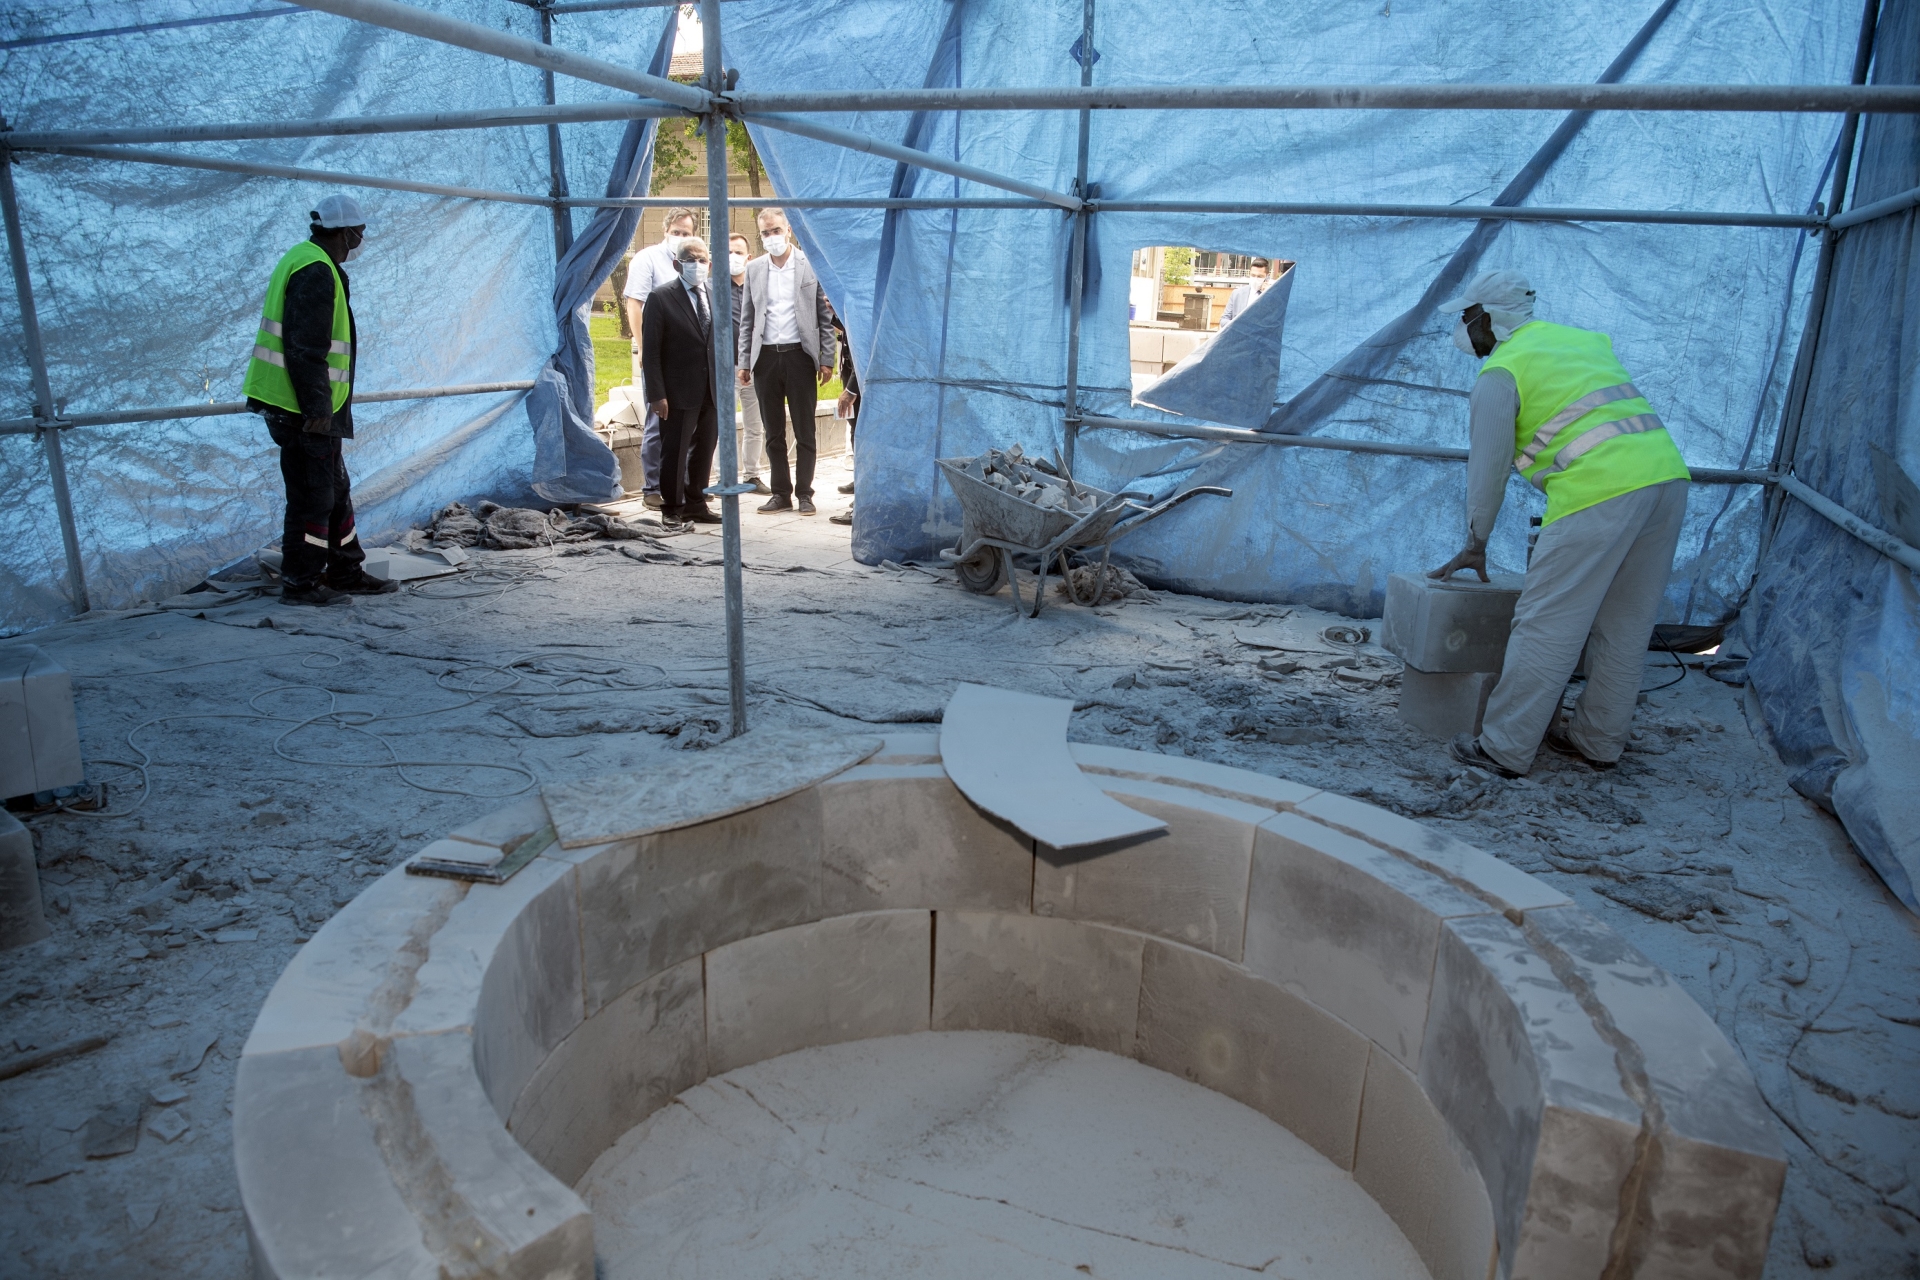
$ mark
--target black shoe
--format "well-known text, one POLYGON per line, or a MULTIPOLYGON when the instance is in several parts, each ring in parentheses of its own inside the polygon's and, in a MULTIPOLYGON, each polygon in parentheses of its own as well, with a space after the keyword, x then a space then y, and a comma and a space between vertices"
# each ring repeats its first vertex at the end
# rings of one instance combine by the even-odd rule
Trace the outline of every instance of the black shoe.
POLYGON ((756 508, 759 513, 773 513, 789 511, 793 509, 793 503, 788 497, 776 493, 770 497, 768 501, 756 508))
POLYGON ((283 603, 295 605, 328 606, 352 604, 352 595, 317 582, 305 587, 284 586, 280 597, 283 603))
POLYGON ((753 485, 752 492, 758 495, 769 495, 772 491, 765 481, 757 475, 744 476, 744 482, 753 485))
POLYGON ((381 595, 397 592, 400 587, 400 582, 379 579, 357 568, 353 575, 336 579, 328 579, 325 584, 333 590, 351 595, 381 595))
POLYGON ((838 525, 850 526, 853 522, 853 514, 851 508, 849 510, 829 516, 829 522, 838 525))
POLYGON ((1475 734, 1463 733, 1454 737, 1449 744, 1449 754, 1459 762, 1508 779, 1519 778, 1522 774, 1500 764, 1485 752, 1475 734))
POLYGON ((646 508, 654 510, 663 510, 663 502, 661 496, 655 492, 645 492, 642 496, 643 504, 646 508))
POLYGON ((850 481, 839 486, 837 492, 844 495, 851 495, 855 493, 855 483, 850 481))
POLYGON ((816 508, 810 497, 802 497, 797 500, 797 509, 800 514, 811 515, 816 513, 816 508))
POLYGON ((1564 721, 1557 718, 1545 735, 1545 745, 1560 754, 1579 759, 1593 769, 1603 771, 1615 768, 1617 761, 1597 761, 1588 756, 1572 741, 1564 721))
POLYGON ((722 516, 703 506, 694 508, 687 508, 682 511, 680 518, 683 523, 709 525, 722 524, 722 516))

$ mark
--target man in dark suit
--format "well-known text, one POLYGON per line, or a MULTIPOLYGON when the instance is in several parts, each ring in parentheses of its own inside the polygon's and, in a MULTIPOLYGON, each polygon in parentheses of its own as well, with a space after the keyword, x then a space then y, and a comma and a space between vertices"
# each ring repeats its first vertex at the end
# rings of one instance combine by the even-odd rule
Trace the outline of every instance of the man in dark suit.
POLYGON ((720 517, 707 506, 705 495, 718 438, 711 311, 708 278, 710 255, 704 240, 690 236, 680 242, 675 259, 679 277, 657 286, 648 298, 643 313, 641 342, 643 374, 651 409, 661 423, 662 456, 661 477, 662 518, 670 527, 720 523, 720 517))
POLYGON ((834 376, 835 344, 827 298, 804 255, 796 248, 782 210, 766 209, 757 216, 765 255, 746 264, 737 333, 739 378, 743 387, 751 383, 759 396, 773 495, 757 510, 766 514, 797 509, 802 515, 816 512, 812 499, 816 450, 815 412, 819 385, 834 376), (795 444, 794 468, 789 478, 785 425, 790 421, 795 444))

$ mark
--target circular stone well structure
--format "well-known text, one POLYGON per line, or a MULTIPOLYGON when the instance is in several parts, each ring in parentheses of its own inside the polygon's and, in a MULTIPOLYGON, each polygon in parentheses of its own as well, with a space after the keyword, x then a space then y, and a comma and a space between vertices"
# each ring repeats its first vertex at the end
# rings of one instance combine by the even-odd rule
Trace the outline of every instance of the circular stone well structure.
POLYGON ((1552 888, 1457 840, 1357 800, 1251 772, 1181 758, 1074 744, 1071 758, 1110 797, 1167 825, 1145 839, 1062 855, 976 808, 949 779, 934 733, 839 740, 761 732, 689 758, 683 775, 616 776, 556 787, 450 834, 436 849, 495 851, 517 871, 499 886, 389 873, 348 905, 296 955, 263 1006, 237 1070, 234 1156, 261 1277, 480 1277, 593 1280, 594 1214, 576 1188, 630 1130, 703 1081, 806 1049, 927 1032, 1007 1032, 1120 1056, 1225 1095, 1286 1128, 1379 1207, 1436 1279, 1759 1276, 1786 1165, 1769 1116, 1738 1054, 1671 978, 1552 888))

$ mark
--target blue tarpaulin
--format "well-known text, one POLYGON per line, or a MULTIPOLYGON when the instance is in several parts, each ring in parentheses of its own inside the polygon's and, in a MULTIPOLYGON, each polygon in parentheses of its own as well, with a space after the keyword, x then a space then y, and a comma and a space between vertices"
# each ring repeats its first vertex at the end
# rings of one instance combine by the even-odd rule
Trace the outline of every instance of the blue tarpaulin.
MULTIPOLYGON (((1477 269, 1517 267, 1535 283, 1540 318, 1604 331, 1695 467, 1765 466, 1782 418, 1817 255, 1806 231, 1762 228, 1103 212, 1091 217, 1079 383, 1085 413, 1171 419, 1132 400, 1126 280, 1137 248, 1182 245, 1294 261, 1275 341, 1232 386, 1181 376, 1158 398, 1183 412, 1293 433, 1462 446, 1474 366, 1431 306, 1477 269)), ((1099 0, 1090 56, 1078 0, 738 0, 723 7, 725 52, 743 90, 1079 85, 1085 56, 1099 85, 1478 82, 1845 83, 1853 61, 1859 6, 1816 0, 1447 3, 1425 0, 1318 5, 1189 0, 1177 13, 1149 0, 1099 0)), ((1826 199, 1840 121, 1814 114, 1127 110, 1092 113, 1089 179, 1104 200, 1364 201, 1806 213, 1826 199)), ((607 217, 556 279, 551 221, 544 208, 371 191, 369 253, 353 270, 364 388, 383 389, 552 376, 532 422, 513 396, 364 406, 351 453, 364 529, 377 536, 464 495, 590 497, 616 474, 578 423, 587 352, 571 319, 624 223, 607 217)), ((850 331, 863 385, 854 552, 864 561, 926 559, 958 535, 958 512, 933 460, 1017 442, 1042 455, 1064 445, 1071 217, 1055 209, 792 210, 795 230, 850 331)), ((321 192, 285 181, 33 154, 14 166, 56 393, 72 413, 236 398, 266 275, 321 192)), ((0 108, 15 129, 382 113, 538 103, 541 75, 531 68, 263 0, 101 0, 0 13, 0 108)), ((1100 427, 1078 439, 1078 477, 1106 489, 1224 481, 1232 501, 1189 505, 1118 544, 1116 556, 1161 586, 1375 614, 1389 573, 1441 563, 1462 541, 1464 469, 1457 462, 1176 440, 1100 427)), ((1887 810, 1885 779, 1920 735, 1910 684, 1917 618, 1913 577, 1789 501, 1750 600, 1756 699, 1782 748, 1861 840, 1891 883, 1911 863, 1913 822, 1887 810)), ((272 452, 256 419, 229 416, 70 431, 65 438, 94 602, 119 605, 175 590, 272 537, 280 499, 272 452)), ((1920 473, 1908 211, 1843 239, 1797 462, 1802 478, 1886 528, 1899 514, 1886 492, 1920 473)), ((182 147, 183 151, 544 194, 548 180, 544 130, 517 128, 182 147)), ((828 122, 1065 191, 1074 181, 1079 120, 1071 111, 827 115, 828 122)), ((1754 583, 1767 502, 1759 487, 1695 487, 1666 609, 1669 620, 1722 621, 1739 613, 1754 583)), ((0 600, 8 631, 62 617, 61 552, 40 445, 15 435, 0 439, 0 600)), ((992 189, 754 125, 773 187, 786 196, 984 196, 992 189)), ((657 62, 663 12, 644 8, 555 18, 558 44, 638 69, 657 62)), ((618 123, 563 127, 573 190, 633 191, 640 131, 618 123)), ((1914 184, 1912 117, 1869 118, 1852 204, 1914 184)), ((1887 0, 1876 80, 1912 82, 1915 3, 1887 0)), ((4 415, 25 416, 32 398, 12 294, 0 296, 4 415)), ((431 0, 430 8, 534 38, 538 15, 504 0, 431 0)), ((1515 479, 1490 552, 1517 569, 1538 495, 1515 479)), ((561 101, 605 100, 614 92, 561 77, 561 101)))

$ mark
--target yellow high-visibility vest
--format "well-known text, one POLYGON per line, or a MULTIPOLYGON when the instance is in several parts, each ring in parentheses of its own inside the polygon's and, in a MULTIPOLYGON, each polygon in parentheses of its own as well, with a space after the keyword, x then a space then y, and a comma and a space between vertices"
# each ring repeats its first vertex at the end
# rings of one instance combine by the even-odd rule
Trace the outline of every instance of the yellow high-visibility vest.
POLYGON ((282 323, 287 283, 292 274, 315 262, 326 264, 334 279, 334 303, 331 341, 326 360, 332 411, 339 411, 351 395, 350 370, 352 359, 351 324, 344 283, 330 256, 312 241, 304 241, 289 250, 277 263, 270 279, 256 342, 244 381, 244 395, 297 414, 302 412, 287 371, 282 323))
POLYGON ((1517 329, 1485 361, 1480 371, 1503 368, 1515 378, 1519 400, 1513 466, 1548 497, 1545 523, 1640 488, 1690 476, 1688 470, 1664 425, 1615 356, 1607 334, 1532 320, 1517 329))

